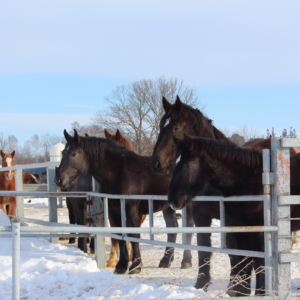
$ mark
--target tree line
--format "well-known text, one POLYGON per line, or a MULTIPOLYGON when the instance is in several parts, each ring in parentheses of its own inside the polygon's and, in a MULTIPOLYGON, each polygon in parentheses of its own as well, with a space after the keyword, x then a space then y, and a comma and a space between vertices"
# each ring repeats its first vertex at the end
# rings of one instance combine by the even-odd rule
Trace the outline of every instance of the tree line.
MULTIPOLYGON (((141 155, 151 155, 153 148, 158 136, 160 126, 159 122, 164 112, 161 102, 163 96, 173 103, 178 95, 183 103, 199 109, 203 112, 205 105, 200 102, 195 88, 190 86, 186 86, 183 81, 176 78, 171 78, 159 77, 153 80, 139 80, 127 85, 117 86, 108 96, 104 98, 109 105, 107 109, 98 111, 92 116, 90 125, 81 125, 76 121, 71 124, 70 135, 75 128, 80 135, 86 135, 100 137, 104 137, 104 128, 114 134, 118 128, 124 136, 131 142, 134 151, 141 155)), ((6 137, 0 132, 0 148, 5 152, 10 152, 16 150, 15 164, 25 164, 49 161, 49 148, 58 142, 66 143, 62 136, 46 134, 39 136, 35 133, 22 147, 18 144, 18 140, 13 134, 6 137)), ((240 146, 249 140, 255 138, 262 138, 276 135, 273 127, 272 130, 267 129, 266 136, 258 133, 257 129, 245 126, 234 130, 224 129, 220 128, 221 131, 235 143, 240 146)), ((286 137, 297 137, 296 130, 291 126, 289 132, 285 129, 283 129, 281 136, 286 137)))

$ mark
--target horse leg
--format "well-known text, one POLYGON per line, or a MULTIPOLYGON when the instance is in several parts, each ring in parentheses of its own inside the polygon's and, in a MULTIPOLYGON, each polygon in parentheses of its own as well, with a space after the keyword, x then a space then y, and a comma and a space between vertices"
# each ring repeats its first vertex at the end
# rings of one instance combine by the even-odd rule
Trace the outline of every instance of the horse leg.
MULTIPOLYGON (((193 267, 192 266, 192 259, 191 250, 184 250, 183 257, 183 259, 181 263, 181 269, 185 269, 193 267)), ((194 227, 194 223, 192 213, 192 203, 190 203, 186 206, 187 214, 187 227, 194 227)), ((187 245, 191 245, 191 242, 193 234, 192 233, 188 233, 190 234, 187 234, 187 239, 186 241, 187 245)))
MULTIPOLYGON (((107 260, 106 266, 109 268, 115 268, 117 264, 118 260, 118 254, 117 250, 119 245, 118 244, 118 240, 111 238, 111 248, 108 261, 107 260)), ((115 227, 115 223, 114 225, 113 220, 110 216, 109 218, 110 226, 113 227, 115 227)))
MULTIPOLYGON (((198 273, 197 280, 195 286, 196 289, 204 289, 204 291, 207 291, 208 287, 211 283, 210 272, 210 263, 211 255, 213 255, 209 252, 198 251, 198 273)), ((193 216, 196 228, 197 227, 210 227, 211 225, 211 218, 198 214, 196 210, 193 211, 193 216)), ((210 247, 211 245, 210 234, 208 233, 198 233, 197 236, 197 245, 200 246, 206 246, 210 247)), ((193 207, 195 206, 194 204, 193 207)))
MULTIPOLYGON (((141 271, 141 264, 142 264, 140 251, 139 244, 138 242, 131 242, 132 250, 132 263, 129 269, 129 273, 132 274, 139 274, 141 271)), ((127 221, 127 227, 138 227, 140 226, 142 217, 139 215, 136 206, 131 206, 126 209, 126 212, 128 212, 127 221)), ((135 238, 140 238, 140 234, 128 234, 128 236, 135 238)), ((132 203, 131 201, 130 204, 132 203)))
MULTIPOLYGON (((228 287, 228 291, 227 294, 232 297, 237 297, 246 296, 250 295, 251 291, 251 273, 253 266, 253 262, 251 257, 248 257, 236 255, 229 255, 231 267, 230 280, 228 287)), ((245 234, 237 233, 226 233, 226 240, 227 248, 235 249, 249 249, 249 245, 245 248, 245 245, 243 245, 238 241, 244 241, 248 239, 249 241, 249 236, 242 236, 245 234)))
POLYGON ((256 286, 255 295, 265 295, 265 272, 264 265, 265 267, 265 262, 263 258, 254 258, 254 264, 253 262, 254 268, 255 273, 256 271, 256 286))
MULTIPOLYGON (((167 208, 167 209, 163 211, 163 215, 166 223, 166 227, 178 227, 178 224, 176 216, 176 211, 174 210, 170 207, 167 208)), ((159 268, 169 268, 174 258, 174 248, 172 247, 166 247, 166 249, 164 255, 159 264, 159 268)), ((176 241, 177 234, 168 234, 167 237, 168 235, 167 241, 170 242, 175 243, 176 241)))
MULTIPOLYGON (((119 246, 119 260, 116 266, 114 273, 117 274, 124 274, 127 272, 129 260, 128 255, 127 246, 126 241, 122 240, 118 240, 119 246)), ((122 227, 121 222, 121 217, 117 215, 110 213, 110 219, 111 217, 116 228, 117 227, 122 227)))
MULTIPOLYGON (((75 207, 75 211, 76 219, 77 224, 81 225, 85 225, 85 215, 84 210, 85 212, 84 203, 85 200, 81 199, 74 200, 76 201, 75 207)), ((89 238, 83 237, 79 237, 78 240, 78 248, 84 252, 87 253, 87 239, 89 238)))
MULTIPOLYGON (((76 218, 74 209, 73 204, 69 197, 66 197, 66 204, 68 209, 69 221, 70 224, 76 224, 76 218)), ((70 237, 69 240, 69 244, 71 244, 75 243, 75 237, 70 237)))

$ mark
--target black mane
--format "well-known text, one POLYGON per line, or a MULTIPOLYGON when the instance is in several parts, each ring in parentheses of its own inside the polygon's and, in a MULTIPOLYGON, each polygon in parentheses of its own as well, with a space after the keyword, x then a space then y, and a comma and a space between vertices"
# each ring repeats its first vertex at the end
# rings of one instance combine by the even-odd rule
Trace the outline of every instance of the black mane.
POLYGON ((227 141, 221 140, 217 140, 202 138, 194 137, 193 139, 199 147, 199 151, 204 150, 208 152, 211 156, 219 159, 226 160, 242 164, 246 166, 255 167, 262 165, 262 155, 260 151, 238 147, 236 144, 227 141))
POLYGON ((107 148, 113 148, 115 152, 117 151, 121 151, 125 149, 129 151, 131 151, 127 149, 122 145, 113 140, 106 139, 102 138, 92 137, 81 137, 84 143, 84 148, 86 152, 87 156, 89 160, 95 161, 100 159, 101 165, 105 159, 105 155, 107 148))

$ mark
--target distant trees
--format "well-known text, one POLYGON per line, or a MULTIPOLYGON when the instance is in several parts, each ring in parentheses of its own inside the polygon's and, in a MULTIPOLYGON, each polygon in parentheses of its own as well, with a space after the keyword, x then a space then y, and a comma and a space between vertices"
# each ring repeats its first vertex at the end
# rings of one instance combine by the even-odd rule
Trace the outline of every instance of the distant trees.
POLYGON ((184 85, 183 81, 176 78, 171 78, 167 79, 162 77, 152 80, 145 79, 133 82, 131 84, 116 87, 105 99, 109 103, 109 108, 105 111, 99 111, 93 116, 92 124, 100 128, 105 128, 114 133, 118 128, 131 141, 134 150, 139 154, 150 155, 159 133, 159 122, 164 112, 162 106, 162 97, 164 96, 171 102, 175 101, 177 94, 183 102, 195 107, 199 107, 199 102, 194 88, 184 85))
MULTIPOLYGON (((285 127, 282 132, 281 137, 284 137, 297 138, 297 136, 296 129, 295 129, 291 126, 289 131, 289 133, 285 127)), ((272 132, 271 134, 269 129, 267 129, 267 137, 271 136, 276 137, 276 133, 275 132, 274 127, 272 127, 272 132)))
POLYGON ((0 136, 0 148, 5 152, 11 152, 14 150, 16 151, 15 164, 27 164, 41 162, 45 162, 50 160, 49 155, 49 148, 59 142, 64 140, 63 138, 57 135, 53 135, 47 134, 40 136, 34 134, 30 139, 25 142, 23 147, 19 146, 18 139, 14 136, 10 134, 7 138, 1 131, 0 136))

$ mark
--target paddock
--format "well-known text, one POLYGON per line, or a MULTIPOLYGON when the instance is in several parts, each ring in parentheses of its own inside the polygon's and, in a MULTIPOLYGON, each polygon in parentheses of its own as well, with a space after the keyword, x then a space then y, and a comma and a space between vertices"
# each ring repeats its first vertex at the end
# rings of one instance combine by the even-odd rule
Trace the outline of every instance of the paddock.
MULTIPOLYGON (((59 164, 55 162, 38 165, 48 168, 48 185, 37 185, 36 187, 41 190, 47 188, 47 191, 26 192, 22 185, 21 176, 23 168, 37 167, 37 165, 28 165, 5 168, 5 170, 16 170, 16 192, 0 192, 1 195, 17 196, 17 214, 20 219, 26 221, 26 219, 22 219, 24 211, 23 204, 23 197, 33 196, 49 198, 49 223, 31 220, 30 222, 45 225, 44 227, 31 226, 27 228, 21 227, 19 223, 13 223, 11 227, 1 228, 1 231, 13 232, 13 291, 14 299, 20 299, 19 266, 20 232, 27 232, 26 236, 34 237, 31 232, 44 232, 53 242, 57 242, 58 237, 75 231, 83 234, 88 233, 96 236, 96 259, 100 269, 105 268, 105 244, 103 236, 113 237, 118 239, 131 240, 137 240, 124 235, 130 232, 150 234, 150 240, 141 239, 140 242, 160 246, 172 246, 180 248, 230 254, 236 254, 257 257, 264 257, 266 261, 266 287, 270 294, 261 299, 291 299, 290 284, 291 261, 299 261, 299 254, 290 253, 291 247, 290 216, 289 212, 291 204, 300 204, 300 196, 289 196, 289 152, 288 147, 299 147, 300 139, 285 139, 279 140, 272 138, 271 163, 270 165, 270 151, 264 149, 264 172, 262 176, 264 187, 264 195, 259 196, 233 197, 224 198, 220 197, 196 197, 193 201, 220 201, 221 227, 197 228, 185 228, 185 213, 183 212, 182 228, 154 228, 154 221, 151 209, 154 200, 167 200, 167 196, 115 195, 98 194, 94 192, 82 193, 65 193, 57 192, 54 183, 54 167, 59 164), (265 226, 247 228, 247 227, 224 228, 224 201, 264 201, 265 213, 265 226), (61 197, 71 195, 78 197, 90 197, 92 201, 91 216, 95 225, 100 227, 88 227, 63 225, 57 224, 57 197, 61 197), (166 233, 168 232, 185 233, 192 232, 221 233, 221 248, 192 246, 185 245, 183 235, 183 243, 169 244, 165 242, 155 240, 155 234, 166 233), (243 232, 246 231, 265 231, 265 252, 244 251, 226 248, 224 236, 227 232, 243 232), (125 228, 125 199, 144 199, 149 201, 149 228, 125 228), (122 199, 122 222, 123 228, 108 228, 107 197, 122 199), (121 232, 124 236, 119 236, 115 234, 121 232), (272 276, 274 272, 276 276, 272 276)), ((243 297, 247 299, 257 299, 257 297, 243 297)))

